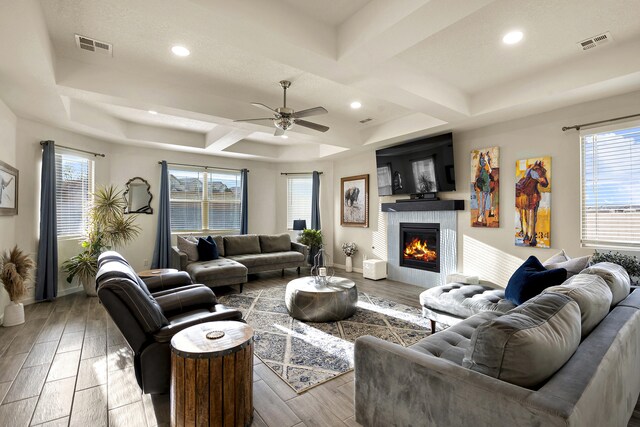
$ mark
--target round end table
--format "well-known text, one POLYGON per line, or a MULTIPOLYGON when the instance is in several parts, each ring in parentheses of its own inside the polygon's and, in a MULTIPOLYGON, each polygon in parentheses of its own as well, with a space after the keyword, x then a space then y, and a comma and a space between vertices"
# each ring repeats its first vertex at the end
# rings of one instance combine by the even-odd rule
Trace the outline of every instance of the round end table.
POLYGON ((339 277, 333 277, 325 284, 316 283, 315 277, 302 277, 289 282, 286 288, 285 302, 289 314, 295 319, 314 322, 328 322, 340 320, 350 317, 355 313, 357 306, 357 289, 355 283, 351 280, 339 277))
POLYGON ((176 334, 171 341, 171 386, 170 390, 171 412, 171 425, 250 426, 253 418, 253 329, 244 323, 235 321, 218 321, 199 324, 188 328, 176 334))
POLYGON ((138 272, 137 273, 140 278, 145 278, 161 276, 161 275, 173 273, 177 273, 178 271, 177 269, 167 268, 165 269, 156 269, 146 270, 138 272))

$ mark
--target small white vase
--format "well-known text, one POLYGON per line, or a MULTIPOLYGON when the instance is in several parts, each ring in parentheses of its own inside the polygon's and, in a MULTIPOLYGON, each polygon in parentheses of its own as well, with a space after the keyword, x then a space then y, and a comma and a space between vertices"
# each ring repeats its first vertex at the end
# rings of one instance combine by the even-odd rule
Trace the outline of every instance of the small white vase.
POLYGON ((10 302, 5 308, 4 313, 3 326, 7 327, 19 325, 25 322, 24 311, 24 307, 22 303, 18 303, 10 302))
POLYGON ((346 256, 345 268, 346 272, 352 272, 353 270, 352 256, 346 256))

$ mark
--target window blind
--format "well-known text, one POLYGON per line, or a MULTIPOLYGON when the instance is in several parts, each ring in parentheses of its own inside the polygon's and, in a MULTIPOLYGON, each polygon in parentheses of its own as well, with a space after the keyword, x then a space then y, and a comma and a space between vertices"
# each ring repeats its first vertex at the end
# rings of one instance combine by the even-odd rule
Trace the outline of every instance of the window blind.
POLYGON ((88 227, 88 213, 94 188, 93 161, 83 157, 63 152, 55 154, 56 168, 56 201, 57 233, 58 237, 75 237, 82 236, 88 227))
POLYGON ((311 227, 312 183, 312 177, 310 174, 301 176, 299 175, 287 177, 287 226, 290 230, 293 226, 293 220, 301 219, 306 220, 307 227, 311 227))
POLYGON ((640 127, 629 128, 588 133, 581 136, 582 177, 581 182, 581 243, 585 246, 636 247, 640 242, 640 127))
POLYGON ((169 169, 170 181, 171 231, 200 231, 239 232, 241 217, 241 176, 239 171, 223 171, 211 169, 188 168, 188 169, 169 169))

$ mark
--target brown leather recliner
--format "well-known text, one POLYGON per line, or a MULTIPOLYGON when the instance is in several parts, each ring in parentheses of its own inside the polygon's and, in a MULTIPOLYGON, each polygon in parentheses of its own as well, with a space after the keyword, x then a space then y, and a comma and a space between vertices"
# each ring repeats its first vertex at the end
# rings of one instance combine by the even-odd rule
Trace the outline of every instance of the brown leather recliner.
POLYGON ((218 304, 214 291, 203 285, 193 284, 188 273, 182 272, 153 278, 143 281, 121 255, 116 252, 110 251, 102 254, 98 260, 99 269, 96 279, 98 297, 134 352, 134 364, 137 381, 144 393, 158 394, 168 392, 170 381, 170 339, 178 332, 186 328, 200 323, 223 320, 233 320, 242 321, 242 312, 218 304))

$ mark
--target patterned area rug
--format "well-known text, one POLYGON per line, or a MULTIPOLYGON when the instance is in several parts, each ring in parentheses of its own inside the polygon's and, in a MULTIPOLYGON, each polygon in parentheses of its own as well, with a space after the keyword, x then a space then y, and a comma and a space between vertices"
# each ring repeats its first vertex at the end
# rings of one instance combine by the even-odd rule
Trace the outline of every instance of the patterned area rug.
POLYGON ((352 317, 339 322, 317 323, 297 321, 289 316, 284 302, 285 292, 284 286, 270 288, 219 297, 220 303, 240 309, 244 315, 244 319, 255 329, 255 354, 271 369, 297 392, 301 393, 313 387, 350 371, 354 368, 353 356, 354 342, 357 337, 364 335, 370 335, 405 346, 411 345, 430 334, 429 321, 423 318, 419 309, 396 303, 360 292, 358 298, 358 309, 352 317))

